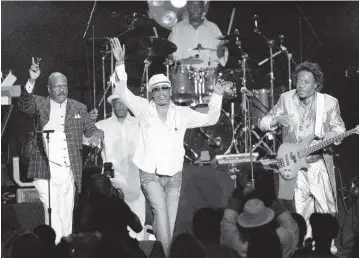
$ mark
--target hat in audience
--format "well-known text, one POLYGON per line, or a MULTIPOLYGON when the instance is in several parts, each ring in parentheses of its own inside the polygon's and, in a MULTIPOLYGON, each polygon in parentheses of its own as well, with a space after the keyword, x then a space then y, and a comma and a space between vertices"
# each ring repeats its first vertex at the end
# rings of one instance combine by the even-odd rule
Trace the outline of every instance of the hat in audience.
POLYGON ((275 215, 274 211, 270 208, 266 207, 262 201, 258 199, 250 199, 245 203, 243 212, 239 215, 237 219, 237 223, 244 228, 252 228, 262 226, 272 221, 275 215))
POLYGON ((111 95, 107 98, 107 102, 110 104, 112 104, 112 100, 116 99, 120 99, 120 96, 117 94, 113 94, 111 95))
POLYGON ((168 77, 163 74, 156 74, 152 76, 149 81, 149 89, 148 87, 149 92, 152 92, 153 88, 162 84, 166 84, 167 86, 171 87, 171 83, 168 77))

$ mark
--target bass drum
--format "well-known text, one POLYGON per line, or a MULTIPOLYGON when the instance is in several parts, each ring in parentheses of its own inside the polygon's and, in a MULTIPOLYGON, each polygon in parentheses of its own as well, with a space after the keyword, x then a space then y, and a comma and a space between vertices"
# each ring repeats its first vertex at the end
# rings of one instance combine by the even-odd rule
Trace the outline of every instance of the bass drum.
MULTIPOLYGON (((222 110, 220 117, 218 121, 215 125, 210 126, 191 129, 187 129, 184 140, 185 142, 186 155, 192 159, 196 159, 197 154, 203 164, 209 164, 213 160, 216 155, 221 155, 225 153, 229 148, 231 144, 233 137, 233 130, 230 118, 228 114, 222 110)), ((208 106, 200 106, 198 107, 194 107, 193 109, 199 112, 204 113, 208 113, 208 106)), ((186 161, 189 161, 188 157, 186 161)))

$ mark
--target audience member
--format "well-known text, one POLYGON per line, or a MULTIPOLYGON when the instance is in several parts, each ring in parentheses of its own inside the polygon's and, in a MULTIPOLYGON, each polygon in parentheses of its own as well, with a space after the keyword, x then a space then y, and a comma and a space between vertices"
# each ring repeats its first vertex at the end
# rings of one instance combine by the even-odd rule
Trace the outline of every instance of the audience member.
POLYGON ((194 234, 201 243, 205 249, 207 254, 207 258, 216 258, 225 257, 232 258, 239 257, 234 250, 220 243, 220 223, 222 219, 223 215, 223 210, 219 209, 215 209, 208 207, 200 209, 195 212, 192 223, 192 228, 194 234))
POLYGON ((282 258, 281 242, 280 244, 279 238, 276 231, 276 227, 274 219, 275 218, 275 214, 273 210, 265 206, 261 200, 257 199, 251 199, 245 203, 243 212, 238 216, 237 221, 241 231, 246 235, 245 237, 247 240, 247 258, 263 258, 261 257, 282 258))
POLYGON ((273 179, 266 179, 264 180, 258 180, 256 184, 256 189, 249 187, 244 188, 239 186, 234 190, 231 197, 227 208, 224 212, 224 215, 221 224, 221 243, 233 249, 241 256, 246 257, 247 255, 247 251, 246 234, 243 234, 237 226, 237 218, 243 209, 243 205, 248 199, 257 198, 270 205, 269 207, 274 211, 275 215, 276 231, 281 243, 283 258, 292 256, 296 248, 298 241, 298 227, 291 215, 278 201, 273 193, 275 191, 269 187, 265 187, 266 184, 273 184, 273 179))
POLYGON ((101 248, 102 234, 97 231, 92 232, 88 232, 84 233, 72 234, 66 237, 63 237, 60 242, 56 247, 56 258, 100 258, 104 257, 101 248))
POLYGON ((304 248, 304 238, 307 233, 307 227, 304 217, 297 213, 291 213, 292 216, 296 223, 297 223, 299 231, 299 238, 297 248, 297 250, 304 248))
POLYGON ((115 257, 127 247, 137 253, 139 257, 146 257, 140 248, 139 249, 138 241, 130 237, 127 227, 129 226, 133 231, 138 232, 142 231, 142 226, 138 217, 134 214, 126 203, 122 199, 113 196, 112 185, 110 179, 106 176, 102 174, 96 174, 90 178, 88 185, 89 198, 79 206, 76 216, 79 218, 79 222, 77 230, 79 232, 90 232, 99 231, 103 236, 102 246, 104 257, 115 257))
POLYGON ((188 233, 180 233, 174 240, 170 248, 170 258, 206 258, 206 252, 205 250, 198 240, 192 235, 188 233))
POLYGON ((338 222, 336 218, 330 214, 320 213, 313 213, 310 217, 310 223, 312 230, 312 234, 315 245, 315 250, 314 248, 315 253, 320 254, 320 257, 335 257, 331 253, 331 246, 334 239, 338 233, 339 227, 338 222))
POLYGON ((34 228, 33 233, 39 237, 42 243, 44 249, 44 253, 46 257, 54 257, 55 248, 56 246, 55 242, 56 238, 56 234, 53 228, 48 225, 44 224, 42 225, 40 225, 34 228))
POLYGON ((12 247, 11 256, 11 258, 29 258, 27 257, 36 258, 46 258, 44 255, 44 251, 40 238, 36 235, 32 233, 25 233, 21 235, 20 235, 16 238, 12 247))

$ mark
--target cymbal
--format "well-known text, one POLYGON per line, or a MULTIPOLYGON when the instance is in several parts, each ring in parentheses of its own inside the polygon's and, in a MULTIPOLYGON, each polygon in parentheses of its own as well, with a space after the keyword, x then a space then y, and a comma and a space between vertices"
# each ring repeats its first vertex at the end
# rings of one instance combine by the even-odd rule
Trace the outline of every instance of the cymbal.
POLYGON ((203 60, 191 57, 183 59, 180 60, 181 65, 189 65, 200 64, 204 62, 203 60))
POLYGON ((130 44, 127 44, 128 48, 130 48, 134 53, 135 51, 134 55, 139 56, 137 55, 144 56, 145 58, 160 57, 167 56, 177 50, 177 46, 175 44, 164 38, 159 38, 151 36, 142 36, 142 37, 130 39, 130 44))
POLYGON ((191 50, 206 50, 213 51, 217 51, 217 49, 207 48, 202 47, 201 43, 200 45, 199 43, 196 48, 190 49, 189 48, 189 52, 191 50))

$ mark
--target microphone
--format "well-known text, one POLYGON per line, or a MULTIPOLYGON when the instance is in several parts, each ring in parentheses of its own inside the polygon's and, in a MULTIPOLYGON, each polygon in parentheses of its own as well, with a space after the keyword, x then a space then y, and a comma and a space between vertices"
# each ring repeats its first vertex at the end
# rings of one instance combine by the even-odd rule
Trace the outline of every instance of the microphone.
POLYGON ((253 97, 254 96, 252 92, 245 87, 241 87, 240 92, 241 90, 241 93, 246 95, 250 97, 253 97))

